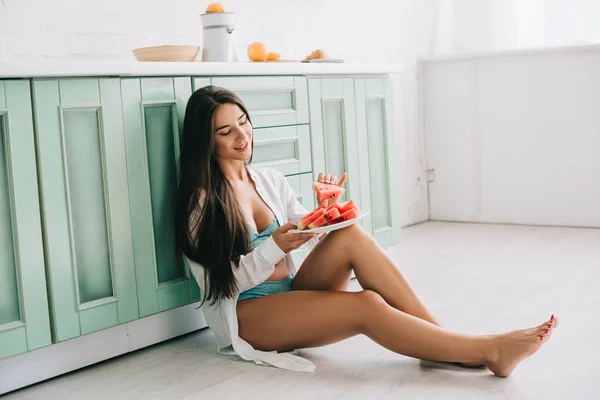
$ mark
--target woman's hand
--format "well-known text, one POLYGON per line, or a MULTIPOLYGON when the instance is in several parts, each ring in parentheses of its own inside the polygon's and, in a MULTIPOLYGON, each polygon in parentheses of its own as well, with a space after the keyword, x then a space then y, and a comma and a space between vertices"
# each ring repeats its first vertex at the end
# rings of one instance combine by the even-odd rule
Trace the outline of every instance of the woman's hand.
POLYGON ((296 224, 290 222, 279 227, 272 235, 275 242, 286 254, 298 248, 304 244, 309 240, 316 236, 316 234, 302 233, 293 233, 288 231, 296 228, 296 224))
MULTIPOLYGON (((344 173, 340 178, 338 183, 337 176, 328 174, 320 173, 318 176, 318 182, 323 183, 330 184, 342 187, 345 182, 347 178, 347 173, 344 173)), ((328 207, 338 202, 339 197, 335 197, 324 201, 319 204, 320 205, 326 204, 328 207)))

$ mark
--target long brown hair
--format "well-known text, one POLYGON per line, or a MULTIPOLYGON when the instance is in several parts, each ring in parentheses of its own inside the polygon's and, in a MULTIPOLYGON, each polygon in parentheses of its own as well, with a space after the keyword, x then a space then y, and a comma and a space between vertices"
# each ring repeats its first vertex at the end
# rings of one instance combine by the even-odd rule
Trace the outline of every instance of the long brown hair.
POLYGON ((232 297, 237 288, 233 273, 232 261, 237 266, 240 256, 249 253, 249 232, 240 205, 236 198, 232 187, 222 172, 215 158, 214 128, 214 115, 220 106, 227 103, 235 104, 244 112, 250 122, 247 110, 239 97, 231 91, 218 87, 208 86, 197 90, 192 94, 186 108, 180 152, 179 169, 179 183, 175 203, 175 230, 178 260, 182 266, 184 254, 188 259, 201 265, 205 270, 205 285, 208 293, 202 293, 203 301, 209 301, 213 304, 224 298, 232 297))

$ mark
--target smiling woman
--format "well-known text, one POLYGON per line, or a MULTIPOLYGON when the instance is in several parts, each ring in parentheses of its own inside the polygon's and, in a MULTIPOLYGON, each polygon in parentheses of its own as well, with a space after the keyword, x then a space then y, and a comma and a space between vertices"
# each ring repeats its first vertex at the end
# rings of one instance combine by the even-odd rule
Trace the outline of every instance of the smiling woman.
MULTIPOLYGON (((186 258, 202 292, 202 306, 207 323, 216 335, 219 353, 237 354, 246 360, 298 371, 313 371, 314 363, 287 351, 333 343, 358 334, 364 334, 391 351, 421 359, 463 363, 468 366, 485 365, 498 376, 508 376, 520 361, 536 352, 549 337, 557 322, 554 317, 531 329, 490 336, 461 335, 444 329, 416 295, 402 273, 372 236, 356 224, 318 238, 315 234, 290 232, 299 218, 307 213, 282 174, 274 169, 252 166, 253 132, 248 111, 236 94, 224 89, 208 86, 193 93, 187 106, 181 145, 180 180, 176 203, 176 237, 180 261, 186 258), (289 252, 306 245, 310 251, 299 272, 289 252), (353 269, 364 291, 347 292, 353 269)), ((333 177, 324 174, 319 180, 330 183, 333 177)))
POLYGON ((232 158, 237 159, 233 154, 228 154, 231 149, 239 153, 242 160, 248 159, 250 155, 250 144, 252 141, 252 128, 247 114, 236 104, 226 103, 221 106, 215 114, 216 133, 215 142, 215 151, 218 157, 232 158), (235 121, 230 123, 227 121, 235 121), (219 124, 226 123, 223 125, 219 124))

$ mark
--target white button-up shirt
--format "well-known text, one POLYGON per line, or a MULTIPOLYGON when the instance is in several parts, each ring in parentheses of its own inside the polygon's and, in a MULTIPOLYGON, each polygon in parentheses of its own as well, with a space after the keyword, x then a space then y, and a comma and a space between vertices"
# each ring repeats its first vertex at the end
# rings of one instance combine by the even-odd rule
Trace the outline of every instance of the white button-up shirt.
MULTIPOLYGON (((232 266, 238 289, 238 293, 231 298, 223 299, 219 302, 212 305, 208 301, 203 304, 202 309, 209 327, 217 337, 217 350, 220 354, 233 355, 238 355, 245 360, 251 360, 260 365, 270 365, 285 369, 298 371, 311 372, 315 369, 315 365, 310 361, 291 353, 266 352, 257 350, 239 336, 238 322, 236 310, 236 306, 239 294, 256 286, 265 281, 274 271, 275 265, 284 257, 291 273, 295 274, 297 270, 290 254, 283 253, 271 236, 249 253, 241 256, 238 267, 232 266)), ((275 169, 269 168, 259 168, 248 164, 248 170, 260 196, 273 212, 282 225, 289 222, 296 222, 309 212, 298 201, 294 192, 283 175, 275 169)), ((202 296, 208 292, 205 286, 204 273, 204 268, 199 264, 187 259, 192 273, 199 285, 202 296)), ((311 249, 319 242, 316 237, 303 244, 311 249)))

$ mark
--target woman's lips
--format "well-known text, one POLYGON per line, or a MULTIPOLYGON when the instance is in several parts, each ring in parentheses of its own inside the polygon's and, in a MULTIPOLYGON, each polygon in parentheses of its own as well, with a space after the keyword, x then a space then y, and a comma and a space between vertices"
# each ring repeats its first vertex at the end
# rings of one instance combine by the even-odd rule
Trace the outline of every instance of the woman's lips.
POLYGON ((241 147, 237 148, 234 149, 241 152, 243 152, 247 150, 249 146, 249 142, 246 143, 246 144, 241 147))

